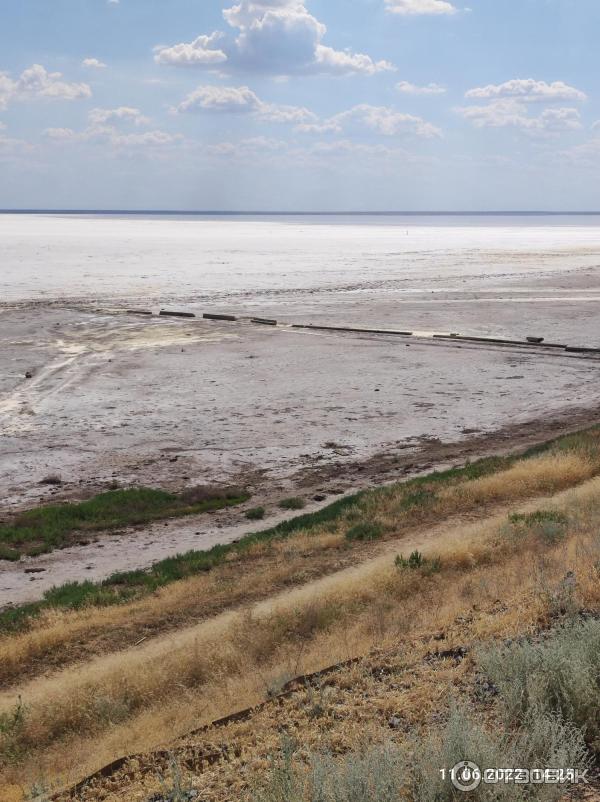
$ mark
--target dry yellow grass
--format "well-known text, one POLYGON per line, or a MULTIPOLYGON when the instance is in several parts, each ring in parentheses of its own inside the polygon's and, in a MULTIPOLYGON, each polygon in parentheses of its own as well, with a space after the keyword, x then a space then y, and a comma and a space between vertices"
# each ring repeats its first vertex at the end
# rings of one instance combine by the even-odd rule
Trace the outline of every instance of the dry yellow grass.
POLYGON ((524 498, 535 493, 555 493, 566 488, 572 487, 594 476, 597 468, 593 460, 583 455, 571 452, 550 454, 517 462, 508 470, 477 479, 448 493, 448 498, 458 497, 464 499, 468 507, 494 502, 524 498))
POLYGON ((378 556, 331 574, 348 526, 356 520, 356 509, 334 524, 248 551, 240 564, 232 563, 213 573, 169 585, 151 597, 121 606, 66 613, 50 612, 27 632, 0 640, 0 676, 13 674, 50 652, 122 627, 126 633, 172 618, 188 626, 122 651, 94 657, 78 666, 22 683, 0 696, 0 713, 9 716, 20 693, 27 711, 14 740, 23 760, 7 762, 0 775, 0 784, 33 782, 41 775, 70 782, 120 754, 149 749, 209 720, 258 701, 288 678, 406 639, 420 627, 447 627, 459 614, 483 604, 510 599, 510 613, 479 623, 481 637, 529 630, 548 615, 557 584, 569 567, 577 570, 579 593, 591 605, 599 603, 595 567, 600 556, 595 527, 600 521, 600 479, 590 479, 597 471, 596 461, 585 454, 565 451, 523 460, 494 475, 434 488, 434 503, 407 513, 401 489, 395 487, 367 498, 359 512, 363 519, 380 521, 389 530, 388 541, 377 545, 378 556), (560 545, 510 540, 504 531, 507 513, 552 505, 570 510, 572 538, 560 545), (397 570, 393 564, 394 554, 417 549, 441 557, 444 570, 437 574, 397 570), (313 554, 324 577, 272 596, 276 584, 301 581, 305 555, 313 554), (190 627, 181 614, 198 609, 198 600, 213 601, 221 597, 224 612, 190 627), (493 509, 495 514, 468 526, 438 522, 453 516, 476 518, 493 509), (254 606, 234 611, 225 607, 263 596, 254 606))
MULTIPOLYGON (((69 669, 54 677, 38 679, 19 688, 28 709, 20 739, 31 755, 24 766, 5 771, 5 780, 31 775, 41 766, 54 777, 88 769, 93 755, 93 766, 122 752, 143 750, 208 719, 264 698, 267 688, 296 673, 316 669, 401 638, 420 626, 444 626, 466 608, 520 594, 530 594, 526 604, 514 605, 513 612, 494 625, 496 632, 528 629, 546 614, 553 585, 573 566, 581 577, 581 591, 590 602, 598 599, 597 577, 585 577, 585 568, 598 562, 586 552, 598 552, 596 534, 600 480, 596 479, 577 489, 556 496, 555 505, 577 511, 577 539, 551 548, 535 542, 514 543, 501 532, 506 514, 469 527, 449 527, 429 544, 430 553, 441 554, 445 570, 427 577, 418 572, 399 571, 392 565, 392 550, 372 561, 255 605, 251 611, 221 614, 217 618, 133 650, 93 660, 79 669, 69 669)), ((15 696, 4 694, 0 699, 2 709, 9 710, 15 696)), ((529 511, 537 505, 530 503, 522 508, 529 511)), ((420 545, 403 542, 405 548, 420 545)))
MULTIPOLYGON (((147 729, 175 732, 264 697, 264 684, 293 670, 311 670, 358 653, 366 653, 374 647, 386 649, 393 645, 395 653, 403 654, 403 642, 411 655, 424 653, 429 646, 415 647, 414 635, 441 630, 446 631, 445 648, 481 638, 506 638, 534 631, 552 615, 551 595, 559 593, 566 571, 577 571, 578 604, 597 610, 600 602, 597 571, 594 566, 600 554, 600 543, 596 534, 597 510, 585 511, 586 502, 595 498, 600 488, 596 482, 592 495, 562 500, 576 506, 591 530, 550 548, 534 542, 524 551, 507 552, 496 562, 478 562, 472 557, 470 571, 458 570, 425 578, 417 576, 418 584, 405 599, 397 588, 397 572, 380 574, 368 590, 354 585, 347 589, 372 595, 361 612, 343 624, 318 633, 306 647, 299 661, 297 650, 288 649, 261 663, 258 675, 251 654, 245 676, 213 679, 204 689, 204 694, 176 700, 173 707, 160 706, 137 717, 128 731, 119 726, 110 735, 111 740, 129 736, 135 731, 139 750, 150 746, 147 729)), ((411 691, 402 708, 407 719, 416 725, 444 703, 448 689, 432 671, 431 683, 414 682, 414 671, 410 683, 411 691)), ((354 726, 347 720, 333 732, 323 733, 316 724, 302 734, 309 746, 347 749, 360 728, 365 735, 364 720, 360 719, 354 726)), ((246 727, 247 749, 254 748, 258 739, 263 754, 278 749, 278 733, 275 725, 269 733, 257 730, 257 721, 246 727)), ((132 801, 146 799, 149 791, 160 789, 151 771, 138 786, 115 791, 108 799, 132 801)), ((210 774, 223 795, 206 795, 207 799, 229 800, 227 792, 248 777, 235 777, 235 765, 210 774)), ((257 632, 255 617, 243 621, 245 635, 241 645, 246 648, 257 632)), ((389 709, 382 700, 376 719, 386 721, 386 716, 397 711, 398 700, 389 699, 389 709)), ((361 715, 369 715, 373 730, 377 729, 372 695, 361 715)), ((78 745, 77 756, 84 757, 93 742, 87 739, 78 745)), ((361 684, 354 673, 348 680, 360 700, 361 684)), ((263 654, 265 647, 264 639, 254 643, 255 652, 263 654)), ((265 769, 264 761, 256 759, 252 770, 265 769)), ((55 750, 52 759, 64 760, 64 755, 55 750)), ((107 746, 107 739, 102 738, 96 745, 107 746)))
MULTIPOLYGON (((107 607, 87 607, 76 611, 51 608, 42 612, 29 629, 22 633, 0 637, 0 681, 9 684, 13 679, 21 680, 24 669, 32 670, 36 665, 44 667, 45 674, 52 665, 59 666, 69 661, 68 646, 89 642, 90 651, 125 648, 137 642, 141 637, 187 625, 192 621, 218 613, 221 609, 252 601, 286 586, 338 568, 344 555, 340 554, 327 560, 327 553, 338 550, 344 541, 340 535, 325 533, 319 536, 300 535, 288 541, 254 545, 251 549, 208 574, 204 574, 165 586, 148 597, 125 604, 107 607), (308 556, 315 558, 310 564, 305 563, 308 556)), ((82 657, 88 658, 94 655, 84 653, 82 657)))
MULTIPOLYGON (((194 577, 162 588, 150 597, 118 606, 70 611, 48 610, 21 635, 0 637, 0 682, 7 685, 24 670, 35 673, 36 667, 58 666, 75 659, 84 659, 106 650, 125 648, 139 639, 187 625, 192 621, 275 592, 283 586, 309 580, 317 573, 327 574, 339 567, 335 559, 325 560, 325 554, 339 549, 344 542, 344 536, 356 515, 382 524, 389 537, 403 537, 408 541, 398 549, 409 549, 411 531, 430 522, 454 516, 486 514, 495 506, 575 486, 593 476, 597 470, 597 462, 585 452, 565 451, 519 461, 506 470, 481 478, 436 489, 433 503, 406 509, 403 505, 405 491, 402 485, 391 486, 385 492, 367 496, 360 510, 349 510, 335 525, 327 524, 309 534, 301 532, 287 540, 259 543, 242 553, 232 554, 233 562, 253 563, 249 569, 240 567, 235 574, 225 565, 208 575, 194 577), (313 560, 302 564, 307 554, 312 555, 313 560), (91 644, 86 654, 85 643, 91 644)), ((339 560, 349 559, 340 555, 339 560)))

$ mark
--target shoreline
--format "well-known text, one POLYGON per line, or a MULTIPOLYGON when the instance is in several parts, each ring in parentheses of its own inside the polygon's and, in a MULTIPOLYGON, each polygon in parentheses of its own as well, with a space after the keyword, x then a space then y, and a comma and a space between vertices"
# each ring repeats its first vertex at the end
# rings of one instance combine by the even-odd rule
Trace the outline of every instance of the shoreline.
MULTIPOLYGON (((282 492, 258 490, 254 497, 239 507, 182 519, 173 519, 125 529, 113 534, 106 532, 94 533, 89 545, 73 546, 37 557, 25 558, 16 563, 0 561, 0 610, 40 600, 46 590, 69 582, 102 581, 114 573, 148 568, 160 560, 189 551, 203 551, 219 544, 228 544, 262 528, 272 527, 294 516, 276 510, 276 503, 282 492), (269 507, 269 516, 259 524, 245 520, 243 511, 258 505, 269 507), (41 572, 29 575, 24 572, 32 569, 41 572)), ((589 427, 600 422, 600 408, 567 412, 550 420, 537 420, 452 443, 426 442, 400 462, 396 453, 379 453, 364 461, 303 472, 293 479, 292 488, 308 502, 301 514, 316 512, 336 500, 360 491, 463 465, 486 457, 507 455, 589 427), (317 503, 309 498, 315 495, 324 497, 317 503)))

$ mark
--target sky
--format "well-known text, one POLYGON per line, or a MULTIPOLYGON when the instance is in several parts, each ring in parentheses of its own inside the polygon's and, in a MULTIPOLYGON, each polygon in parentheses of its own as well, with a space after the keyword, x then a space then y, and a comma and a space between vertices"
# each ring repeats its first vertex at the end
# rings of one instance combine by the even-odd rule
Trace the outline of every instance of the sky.
POLYGON ((238 0, 2 0, 0 11, 0 208, 239 210, 302 211, 467 210, 600 210, 600 1, 588 0, 238 0))

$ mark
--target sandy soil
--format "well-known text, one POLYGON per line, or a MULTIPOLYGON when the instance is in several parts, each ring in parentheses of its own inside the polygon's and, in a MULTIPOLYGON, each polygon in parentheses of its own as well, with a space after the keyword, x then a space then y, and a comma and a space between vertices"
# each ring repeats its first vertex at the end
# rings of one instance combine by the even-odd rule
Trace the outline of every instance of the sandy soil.
MULTIPOLYGON (((237 324, 136 317, 122 313, 130 304, 175 305, 197 312, 223 310, 246 316, 259 314, 286 322, 327 323, 406 329, 425 334, 435 331, 520 337, 533 334, 572 344, 600 345, 597 322, 600 311, 600 230, 535 232, 420 232, 400 237, 397 230, 326 226, 305 227, 291 247, 289 226, 268 235, 263 228, 235 228, 237 257, 226 228, 212 232, 201 256, 208 267, 205 292, 190 290, 191 273, 180 266, 184 251, 195 254, 197 231, 187 221, 184 236, 146 220, 141 228, 111 228, 108 240, 96 228, 87 240, 51 237, 45 229, 24 250, 25 227, 4 238, 8 267, 0 281, 14 290, 12 300, 0 304, 0 517, 39 501, 86 497, 117 482, 178 488, 205 482, 242 483, 253 492, 252 505, 265 504, 274 523, 277 499, 299 493, 307 498, 338 493, 552 435, 598 419, 600 361, 549 351, 442 343, 428 339, 259 327, 244 321, 237 324), (21 280, 19 269, 64 256, 78 299, 61 299, 51 277, 39 274, 40 287, 34 293, 36 270, 21 280), (145 253, 147 236, 154 250, 148 253, 148 271, 173 242, 176 268, 144 281, 140 261, 127 262, 127 253, 145 253), (119 243, 125 250, 113 268, 113 289, 105 265, 119 243), (220 252, 233 288, 228 295, 215 263, 220 252), (64 484, 56 489, 39 483, 50 474, 60 474, 64 484), (75 260, 85 258, 100 271, 82 275, 75 260), (276 253, 288 243, 283 266, 277 273, 276 253), (252 271, 242 272, 243 254, 251 253, 252 271), (329 265, 319 277, 318 264, 329 265)), ((23 573, 31 565, 0 562, 0 604, 38 597, 49 585, 71 579, 101 578, 115 570, 144 566, 171 553, 237 538, 250 528, 239 510, 121 533, 35 561, 46 571, 33 575, 23 573)))

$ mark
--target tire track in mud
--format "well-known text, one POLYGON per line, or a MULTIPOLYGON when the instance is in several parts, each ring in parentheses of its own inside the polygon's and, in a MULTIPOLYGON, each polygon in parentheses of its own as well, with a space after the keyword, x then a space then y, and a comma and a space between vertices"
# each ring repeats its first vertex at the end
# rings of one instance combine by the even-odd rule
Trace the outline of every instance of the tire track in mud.
MULTIPOLYGON (((104 331, 100 330, 90 332, 87 325, 85 345, 80 343, 76 330, 69 337, 46 344, 50 351, 59 354, 52 361, 40 368, 29 378, 24 378, 16 388, 0 396, 0 425, 2 432, 16 434, 28 431, 27 419, 36 414, 36 408, 47 400, 83 382, 99 365, 104 364, 117 352, 144 350, 180 343, 208 342, 237 337, 236 334, 217 331, 199 330, 192 332, 177 324, 165 327, 162 320, 150 327, 139 323, 121 325, 117 330, 104 331), (2 416, 9 416, 10 421, 2 421, 2 416)), ((92 319, 91 327, 100 322, 100 318, 92 319)))
MULTIPOLYGON (((43 367, 32 378, 27 378, 14 390, 0 398, 0 415, 18 415, 17 419, 10 428, 10 432, 21 431, 29 427, 17 424, 23 421, 22 416, 26 414, 35 414, 34 404, 42 402, 48 397, 61 391, 73 380, 70 375, 61 381, 55 381, 77 361, 81 354, 75 354, 69 357, 51 363, 43 367)), ((8 431, 7 424, 3 423, 2 427, 4 431, 8 431)))

